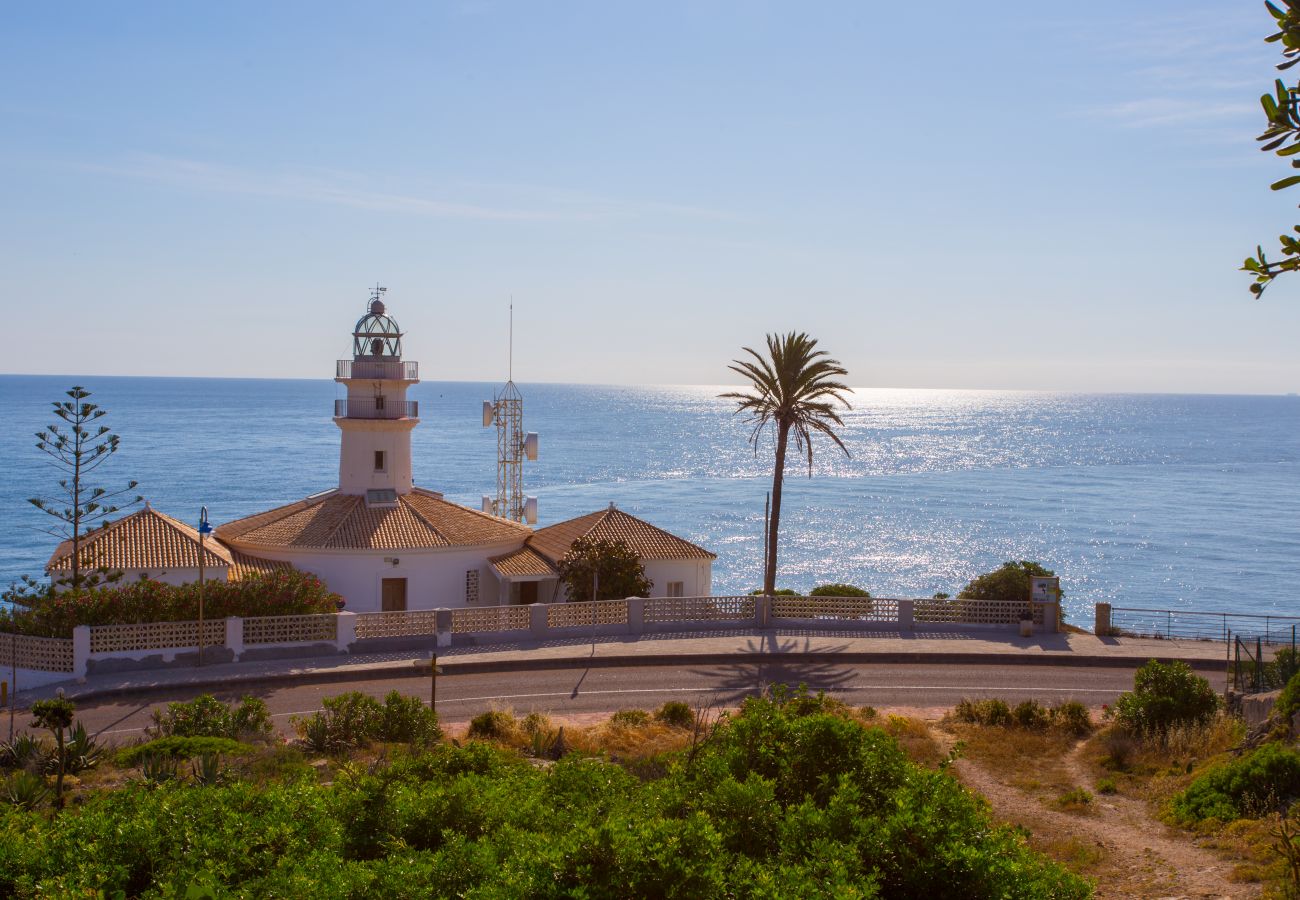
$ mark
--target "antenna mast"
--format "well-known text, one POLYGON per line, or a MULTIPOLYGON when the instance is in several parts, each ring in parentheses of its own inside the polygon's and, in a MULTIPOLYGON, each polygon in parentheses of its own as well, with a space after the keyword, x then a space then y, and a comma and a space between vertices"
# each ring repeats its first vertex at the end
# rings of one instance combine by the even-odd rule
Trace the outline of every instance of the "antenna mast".
POLYGON ((523 431, 523 399, 513 381, 513 302, 512 297, 509 307, 508 345, 508 381, 492 400, 483 403, 483 426, 496 425, 498 450, 496 498, 484 495, 482 506, 484 512, 523 523, 535 524, 537 517, 537 499, 524 496, 522 485, 522 465, 525 460, 536 460, 538 453, 538 434, 523 431))

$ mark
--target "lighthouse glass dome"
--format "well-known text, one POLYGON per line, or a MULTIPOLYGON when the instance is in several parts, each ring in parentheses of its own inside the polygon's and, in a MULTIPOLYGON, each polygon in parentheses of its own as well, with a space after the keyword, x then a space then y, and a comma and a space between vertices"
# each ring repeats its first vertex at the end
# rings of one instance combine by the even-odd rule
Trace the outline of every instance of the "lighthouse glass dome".
POLYGON ((402 334, 396 321, 386 314, 384 304, 378 300, 373 300, 370 305, 368 314, 358 321, 354 330, 354 358, 363 359, 400 358, 402 354, 401 343, 402 334))

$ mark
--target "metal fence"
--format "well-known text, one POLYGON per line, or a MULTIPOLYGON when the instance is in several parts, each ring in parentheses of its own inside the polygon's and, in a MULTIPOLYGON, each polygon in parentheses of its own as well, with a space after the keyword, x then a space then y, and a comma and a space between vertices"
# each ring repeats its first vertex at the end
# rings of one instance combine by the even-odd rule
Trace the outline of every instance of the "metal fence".
POLYGON ((1290 642, 1293 628, 1300 624, 1300 617, 1158 609, 1110 607, 1110 634, 1171 639, 1177 638, 1228 642, 1235 636, 1252 640, 1258 638, 1262 644, 1281 644, 1290 642))

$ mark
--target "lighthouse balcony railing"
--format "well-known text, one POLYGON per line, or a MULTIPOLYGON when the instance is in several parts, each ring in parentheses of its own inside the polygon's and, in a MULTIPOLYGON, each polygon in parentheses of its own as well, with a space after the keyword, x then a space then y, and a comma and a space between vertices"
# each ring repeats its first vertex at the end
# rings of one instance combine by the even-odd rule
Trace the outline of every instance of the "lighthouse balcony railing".
POLYGON ((338 418, 392 420, 418 417, 418 401, 397 401, 389 400, 382 402, 377 398, 352 398, 350 399, 336 399, 334 416, 338 418))
POLYGON ((410 362, 398 360, 364 360, 344 359, 337 361, 336 377, 342 379, 375 380, 395 380, 414 381, 418 380, 418 362, 410 362))

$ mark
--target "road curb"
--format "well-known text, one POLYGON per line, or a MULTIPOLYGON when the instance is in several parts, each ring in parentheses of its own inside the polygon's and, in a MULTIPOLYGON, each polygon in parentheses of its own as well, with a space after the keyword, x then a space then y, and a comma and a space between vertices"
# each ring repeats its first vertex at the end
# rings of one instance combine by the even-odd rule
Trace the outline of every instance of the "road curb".
MULTIPOLYGON (((1194 670, 1223 672, 1224 661, 1172 656, 1141 657, 1048 655, 1016 653, 856 652, 742 652, 654 654, 587 657, 553 657, 495 660, 465 660, 443 657, 439 662, 442 677, 465 675, 589 668, 610 668, 652 666, 774 666, 882 664, 910 665, 1002 665, 1113 668, 1136 668, 1151 658, 1166 662, 1182 659, 1194 670)), ((360 666, 340 671, 323 669, 269 673, 230 674, 167 684, 158 683, 125 685, 98 688, 91 685, 52 685, 38 690, 43 694, 61 686, 68 697, 79 702, 166 693, 241 690, 265 685, 342 683, 366 680, 398 679, 430 674, 428 660, 413 660, 406 665, 390 663, 368 667, 360 666)))

